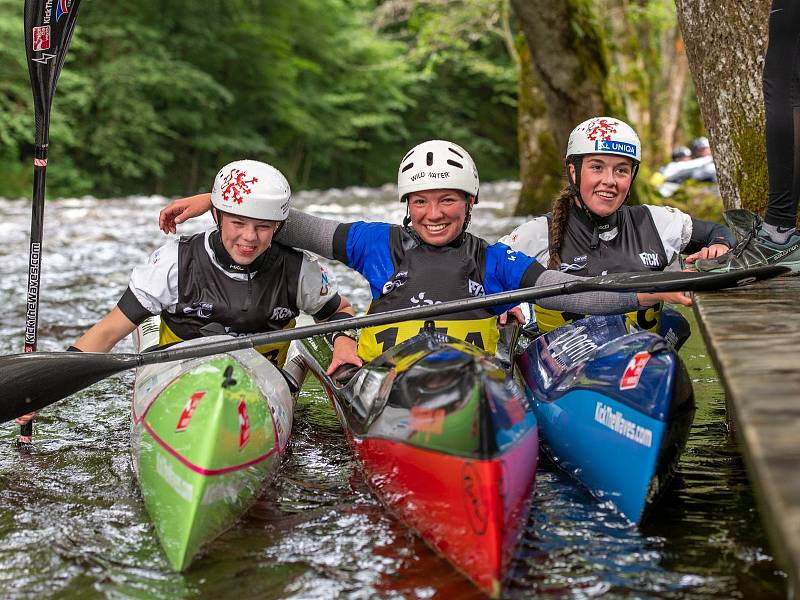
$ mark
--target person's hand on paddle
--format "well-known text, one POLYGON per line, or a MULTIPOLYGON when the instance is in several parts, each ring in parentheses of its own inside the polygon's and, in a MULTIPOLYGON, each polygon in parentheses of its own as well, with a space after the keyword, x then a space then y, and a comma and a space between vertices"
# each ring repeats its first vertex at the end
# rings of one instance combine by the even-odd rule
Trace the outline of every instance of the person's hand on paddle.
POLYGON ((183 223, 187 220, 201 215, 208 211, 211 207, 211 194, 205 193, 190 197, 174 200, 161 210, 159 214, 159 227, 165 234, 176 233, 176 225, 183 223))
POLYGON ((502 327, 508 324, 512 324, 516 321, 521 326, 525 325, 526 321, 525 315, 520 307, 517 306, 499 315, 498 320, 498 325, 502 327))
POLYGON ((357 341, 346 335, 338 335, 335 339, 332 360, 325 374, 331 375, 341 366, 345 364, 352 364, 360 367, 364 364, 362 359, 358 356, 357 349, 357 341))
POLYGON ((692 264, 700 259, 703 260, 716 258, 729 252, 730 248, 725 244, 714 244, 703 248, 699 251, 693 254, 686 256, 685 261, 686 264, 692 264))
POLYGON ((37 413, 35 412, 31 412, 20 416, 15 419, 15 423, 20 426, 22 426, 34 419, 37 413))
POLYGON ((663 302, 669 304, 679 304, 685 306, 692 306, 693 302, 691 298, 683 292, 662 292, 660 293, 637 293, 637 296, 640 306, 645 307, 652 306, 660 302, 663 302))

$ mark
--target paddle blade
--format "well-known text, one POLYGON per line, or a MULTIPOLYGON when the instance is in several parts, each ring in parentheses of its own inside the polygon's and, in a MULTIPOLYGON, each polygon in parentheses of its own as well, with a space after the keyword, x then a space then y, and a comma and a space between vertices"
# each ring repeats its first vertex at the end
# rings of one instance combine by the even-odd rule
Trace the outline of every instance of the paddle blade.
POLYGON ((36 123, 36 145, 41 146, 46 145, 50 108, 57 83, 77 19, 80 0, 26 0, 24 11, 25 40, 29 71, 34 100, 36 123))
POLYGON ((599 288, 607 291, 620 290, 634 290, 638 292, 711 291, 744 286, 760 281, 788 274, 792 270, 787 267, 776 265, 767 265, 752 268, 720 273, 698 272, 668 271, 657 273, 652 272, 611 274, 595 277, 589 280, 599 288))
POLYGON ((35 352, 10 355, 0 357, 0 422, 5 422, 32 411, 38 410, 115 373, 137 367, 140 355, 132 354, 116 354, 69 352, 35 352))

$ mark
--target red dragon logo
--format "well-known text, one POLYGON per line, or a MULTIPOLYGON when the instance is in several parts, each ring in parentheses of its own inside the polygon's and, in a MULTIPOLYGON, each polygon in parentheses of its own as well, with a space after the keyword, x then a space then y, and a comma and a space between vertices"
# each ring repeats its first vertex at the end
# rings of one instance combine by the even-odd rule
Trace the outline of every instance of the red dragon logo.
POLYGON ((50 49, 50 26, 39 26, 33 28, 32 50, 35 52, 42 51, 50 49))
POLYGON ((252 190, 250 186, 258 181, 258 177, 254 177, 248 180, 246 179, 247 175, 245 172, 238 169, 233 169, 223 180, 222 200, 228 202, 233 202, 237 204, 242 204, 245 195, 249 195, 252 190))
POLYGON ((595 141, 598 140, 610 140, 612 134, 616 133, 618 123, 615 121, 610 121, 606 119, 596 119, 589 123, 587 127, 587 139, 595 141))

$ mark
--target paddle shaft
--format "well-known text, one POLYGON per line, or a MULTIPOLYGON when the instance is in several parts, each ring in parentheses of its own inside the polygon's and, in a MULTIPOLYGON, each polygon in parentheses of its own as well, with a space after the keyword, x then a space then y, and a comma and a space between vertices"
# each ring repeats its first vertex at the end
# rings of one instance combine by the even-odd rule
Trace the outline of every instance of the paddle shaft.
POLYGON ((109 376, 138 366, 213 355, 266 344, 297 339, 354 328, 361 328, 411 320, 422 320, 472 309, 502 304, 514 304, 565 294, 593 291, 634 291, 638 292, 703 291, 730 287, 784 274, 789 270, 785 267, 771 266, 730 273, 711 274, 691 273, 657 273, 621 274, 574 280, 560 284, 523 289, 481 297, 445 302, 428 306, 403 309, 296 328, 207 342, 196 342, 192 345, 139 354, 126 354, 79 352, 41 352, 0 356, 0 422, 44 407, 109 376))
MULTIPOLYGON (((37 350, 38 334, 38 318, 46 179, 46 169, 48 158, 50 112, 54 93, 76 21, 80 0, 25 0, 24 19, 26 50, 35 110, 35 137, 34 170, 26 306, 26 318, 24 352, 33 352, 37 350)), ((33 420, 20 427, 19 442, 25 444, 31 443, 33 420)))
POLYGON ((456 300, 420 307, 414 307, 321 323, 310 326, 256 334, 189 347, 164 350, 141 354, 140 364, 145 365, 211 355, 224 352, 316 336, 344 330, 378 326, 410 320, 430 319, 439 316, 505 304, 514 305, 556 296, 586 292, 607 291, 665 292, 670 291, 703 291, 748 284, 759 279, 775 276, 786 272, 785 267, 764 267, 737 273, 657 273, 619 274, 579 279, 554 285, 526 288, 479 297, 456 300))

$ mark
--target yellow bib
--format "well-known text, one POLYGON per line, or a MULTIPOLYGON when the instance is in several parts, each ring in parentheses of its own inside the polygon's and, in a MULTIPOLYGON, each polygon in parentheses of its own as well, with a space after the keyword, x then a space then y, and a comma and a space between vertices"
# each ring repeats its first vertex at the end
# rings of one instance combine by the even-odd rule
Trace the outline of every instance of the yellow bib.
MULTIPOLYGON (((361 331, 358 344, 358 354, 366 362, 370 361, 392 347, 419 334, 423 328, 425 321, 421 320, 414 320, 389 325, 366 328, 361 331)), ((496 351, 499 338, 499 333, 496 316, 483 319, 467 320, 436 320, 435 325, 437 330, 447 335, 475 345, 492 354, 496 351)))
MULTIPOLYGON (((290 342, 282 342, 273 344, 267 344, 255 347, 255 349, 276 366, 282 368, 285 363, 290 342)), ((174 343, 182 341, 168 326, 162 318, 160 323, 159 338, 159 344, 162 345, 174 343)), ((294 319, 288 323, 284 329, 295 328, 296 321, 294 319)))
MULTIPOLYGON (((534 309, 537 324, 539 331, 545 333, 581 318, 586 315, 575 315, 571 313, 546 309, 536 305, 534 309)), ((624 314, 628 322, 633 324, 639 329, 656 332, 659 332, 661 310, 663 305, 661 302, 653 306, 624 314)))

